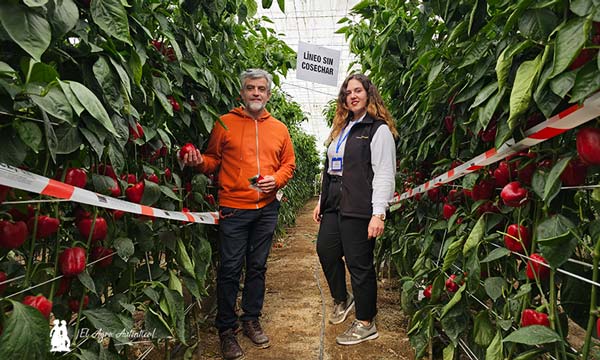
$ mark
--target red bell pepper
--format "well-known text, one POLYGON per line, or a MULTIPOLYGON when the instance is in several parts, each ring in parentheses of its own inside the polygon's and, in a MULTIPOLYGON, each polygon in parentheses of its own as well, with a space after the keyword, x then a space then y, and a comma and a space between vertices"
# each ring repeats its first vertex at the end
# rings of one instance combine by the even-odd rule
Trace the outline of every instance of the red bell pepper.
POLYGON ((123 174, 122 176, 121 174, 121 179, 125 181, 129 184, 133 184, 137 183, 137 178, 135 174, 123 174))
MULTIPOLYGON (((68 302, 69 309, 74 313, 78 313, 79 311, 80 306, 80 302, 79 298, 70 298, 68 302)), ((86 309, 89 303, 89 296, 85 294, 83 302, 83 309, 86 309)))
POLYGON ((73 278, 69 277, 63 276, 60 281, 59 286, 55 294, 56 296, 60 296, 68 292, 70 289, 73 278))
POLYGON ((106 248, 101 246, 97 246, 92 249, 91 254, 91 259, 95 261, 95 260, 102 259, 96 263, 96 267, 97 266, 101 268, 105 268, 111 265, 113 261, 113 256, 108 256, 114 254, 114 250, 110 248, 106 248))
POLYGON ((68 277, 72 277, 77 275, 81 273, 85 270, 86 264, 86 253, 84 248, 78 247, 74 247, 65 249, 59 256, 59 263, 62 274, 68 277))
POLYGON ((587 174, 587 170, 588 166, 577 157, 572 159, 571 159, 561 174, 560 178, 563 184, 567 186, 579 186, 584 184, 587 174))
POLYGON ((130 126, 129 128, 130 138, 132 140, 136 140, 144 137, 144 132, 143 128, 139 122, 136 122, 136 127, 134 128, 130 126))
POLYGON ((25 296, 23 300, 23 304, 36 308, 44 317, 49 318, 52 308, 52 302, 48 300, 45 296, 41 295, 37 296, 33 296, 29 295, 30 296, 25 296))
POLYGON ((504 243, 506 248, 512 251, 520 253, 524 253, 525 249, 529 249, 531 240, 531 236, 529 232, 528 228, 522 225, 512 224, 508 226, 506 235, 504 235, 504 243))
POLYGON ((500 195, 505 205, 513 207, 519 207, 523 205, 527 202, 528 196, 528 190, 522 187, 520 181, 513 181, 504 186, 502 190, 500 195))
POLYGON ((144 174, 144 178, 148 180, 157 184, 159 184, 159 179, 157 175, 153 173, 153 174, 148 175, 144 174))
POLYGON ((500 209, 491 201, 486 201, 479 206, 476 211, 479 216, 483 215, 485 213, 499 213, 500 209))
POLYGON ((141 181, 136 184, 127 188, 125 191, 127 199, 132 202, 137 203, 139 204, 141 201, 143 196, 145 185, 144 181, 141 181))
POLYGON ((436 187, 432 188, 427 191, 427 197, 433 202, 438 202, 440 198, 440 189, 436 187))
POLYGON ((121 194, 121 189, 117 180, 115 179, 113 179, 114 183, 112 188, 110 188, 110 190, 111 196, 116 197, 120 196, 121 194))
POLYGON ((216 202, 213 195, 212 194, 208 194, 204 196, 204 198, 208 203, 209 205, 213 206, 217 203, 216 202))
POLYGON ((539 325, 549 327, 550 323, 548 317, 548 315, 544 313, 538 312, 532 309, 524 309, 521 315, 521 327, 524 327, 534 325, 539 325))
POLYGON ((10 249, 14 249, 20 247, 24 243, 28 236, 29 232, 27 226, 24 221, 12 222, 4 220, 0 220, 0 247, 10 249))
POLYGON ((116 180, 117 180, 117 176, 112 166, 111 165, 101 164, 99 165, 98 166, 98 174, 108 176, 116 180))
POLYGON ((591 165, 600 165, 600 129, 592 127, 587 127, 582 129, 577 133, 576 138, 576 145, 579 156, 583 161, 591 165))
POLYGON ((80 168, 69 168, 66 173, 64 182, 73 186, 81 188, 85 188, 87 181, 87 175, 86 171, 80 168))
POLYGON ((28 204, 26 208, 20 207, 12 207, 12 208, 8 210, 8 212, 11 216, 13 221, 23 221, 27 222, 29 219, 35 215, 35 210, 33 206, 28 204), (22 211, 25 210, 26 212, 22 211))
POLYGON ((0 203, 4 202, 7 196, 11 189, 10 187, 2 185, 0 185, 0 203))
POLYGON ((455 281, 457 275, 453 274, 445 281, 445 286, 447 291, 451 293, 457 292, 460 287, 455 281))
POLYGON ((451 204, 446 203, 443 207, 443 215, 446 220, 450 219, 451 216, 456 212, 457 208, 457 207, 451 204))
POLYGON ((196 148, 194 144, 190 143, 187 143, 183 145, 179 152, 179 158, 182 159, 183 159, 185 155, 192 152, 196 152, 197 149, 196 148))
POLYGON ((168 182, 169 181, 172 179, 172 173, 171 169, 167 167, 167 168, 164 169, 164 172, 165 178, 168 182))
POLYGON ((526 274, 527 278, 534 281, 537 276, 540 280, 544 280, 548 278, 550 271, 548 267, 541 264, 547 264, 547 263, 544 257, 536 253, 530 255, 531 260, 528 260, 526 268, 526 274))
POLYGON ((172 96, 168 96, 167 98, 173 109, 173 111, 178 112, 180 111, 180 105, 176 99, 172 96))
POLYGON ((446 131, 450 134, 452 134, 454 130, 454 116, 452 115, 446 115, 443 120, 446 131))
POLYGON ((430 299, 432 294, 431 295, 432 289, 432 285, 430 284, 424 289, 423 294, 423 296, 428 299, 430 299))
POLYGON ((495 186, 499 187, 503 187, 510 182, 512 170, 507 161, 503 161, 498 164, 497 168, 493 171, 493 175, 495 186))
POLYGON ((125 211, 119 210, 113 210, 112 213, 115 220, 119 220, 120 219, 125 215, 125 211))
MULTIPOLYGON (((50 217, 45 215, 41 215, 37 217, 37 227, 36 238, 46 238, 56 233, 58 230, 60 224, 60 220, 56 218, 50 217)), ((30 232, 33 232, 36 218, 32 216, 28 221, 27 225, 30 232)))
POLYGON ((485 179, 480 181, 474 185, 471 191, 471 196, 474 201, 491 199, 494 195, 495 187, 494 181, 489 179, 485 179))
MULTIPOLYGON (((1 283, 7 280, 7 275, 5 272, 1 271, 0 272, 0 283, 1 283)), ((0 294, 1 296, 4 292, 8 284, 6 283, 2 284, 0 284, 0 294)))
MULTIPOLYGON (((93 242, 106 238, 108 228, 106 220, 102 217, 97 217, 96 220, 91 240, 93 242)), ((77 227, 79 231, 83 238, 87 240, 89 238, 92 226, 94 222, 94 218, 88 218, 80 220, 77 224, 77 227)))

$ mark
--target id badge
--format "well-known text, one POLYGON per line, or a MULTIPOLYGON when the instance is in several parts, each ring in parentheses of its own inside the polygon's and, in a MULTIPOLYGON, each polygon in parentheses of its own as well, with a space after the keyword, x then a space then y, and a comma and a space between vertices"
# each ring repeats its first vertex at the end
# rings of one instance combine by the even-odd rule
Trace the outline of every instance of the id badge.
POLYGON ((342 171, 342 157, 333 157, 331 161, 331 170, 336 171, 342 171))

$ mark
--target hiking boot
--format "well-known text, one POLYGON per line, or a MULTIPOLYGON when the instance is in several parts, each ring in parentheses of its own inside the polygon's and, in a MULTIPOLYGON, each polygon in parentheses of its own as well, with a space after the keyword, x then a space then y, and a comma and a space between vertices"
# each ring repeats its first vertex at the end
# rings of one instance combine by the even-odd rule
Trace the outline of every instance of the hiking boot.
POLYGON ((233 329, 229 329, 219 334, 220 342, 220 347, 222 356, 224 360, 240 360, 244 359, 244 353, 237 341, 235 334, 233 329))
POLYGON ((258 320, 251 320, 247 321, 243 321, 242 324, 243 333, 249 338, 256 347, 261 348, 268 348, 270 345, 268 336, 264 333, 258 320))
POLYGON ((344 345, 351 345, 358 344, 365 341, 375 339, 379 337, 374 321, 371 321, 371 324, 369 326, 365 326, 361 321, 355 319, 348 330, 346 330, 343 334, 339 335, 336 339, 337 344, 344 345))
POLYGON ((346 300, 340 302, 334 301, 334 305, 332 313, 329 320, 330 324, 337 324, 341 323, 345 321, 347 316, 350 311, 354 306, 354 299, 352 294, 348 294, 346 300))

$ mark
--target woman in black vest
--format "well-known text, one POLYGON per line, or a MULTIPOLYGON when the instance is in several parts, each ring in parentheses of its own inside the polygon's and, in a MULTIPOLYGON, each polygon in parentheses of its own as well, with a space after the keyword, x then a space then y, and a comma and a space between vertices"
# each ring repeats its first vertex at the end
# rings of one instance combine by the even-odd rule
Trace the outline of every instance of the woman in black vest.
POLYGON ((313 218, 320 226, 317 242, 317 252, 334 301, 334 308, 329 320, 333 324, 343 323, 351 309, 355 307, 356 318, 348 329, 335 339, 339 345, 352 345, 379 337, 374 320, 377 310, 377 292, 376 275, 373 262, 375 238, 383 233, 386 213, 395 189, 395 138, 398 134, 393 120, 376 88, 366 75, 354 74, 346 78, 339 92, 332 130, 327 141, 327 155, 322 181, 320 200, 313 212, 313 218), (353 295, 348 292, 346 286, 345 265, 350 272, 353 295))

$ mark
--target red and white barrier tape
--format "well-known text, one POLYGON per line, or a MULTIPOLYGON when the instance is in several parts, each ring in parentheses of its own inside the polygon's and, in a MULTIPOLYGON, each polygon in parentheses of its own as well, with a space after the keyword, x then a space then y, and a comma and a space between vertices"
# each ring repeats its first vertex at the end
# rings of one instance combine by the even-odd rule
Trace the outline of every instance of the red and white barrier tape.
POLYGON ((390 211, 394 211, 400 208, 400 201, 405 200, 415 195, 449 182, 501 160, 508 156, 516 153, 561 134, 599 116, 600 116, 600 93, 596 93, 585 100, 581 105, 577 104, 572 106, 558 114, 535 126, 526 131, 525 138, 516 143, 514 139, 510 139, 497 150, 493 148, 458 166, 441 175, 403 193, 393 199, 390 207, 390 211))
POLYGON ((69 200, 75 202, 100 207, 153 217, 161 218, 186 222, 210 224, 218 224, 219 216, 217 212, 181 212, 164 210, 122 200, 100 194, 32 173, 6 164, 0 163, 0 184, 6 186, 52 197, 69 200))

